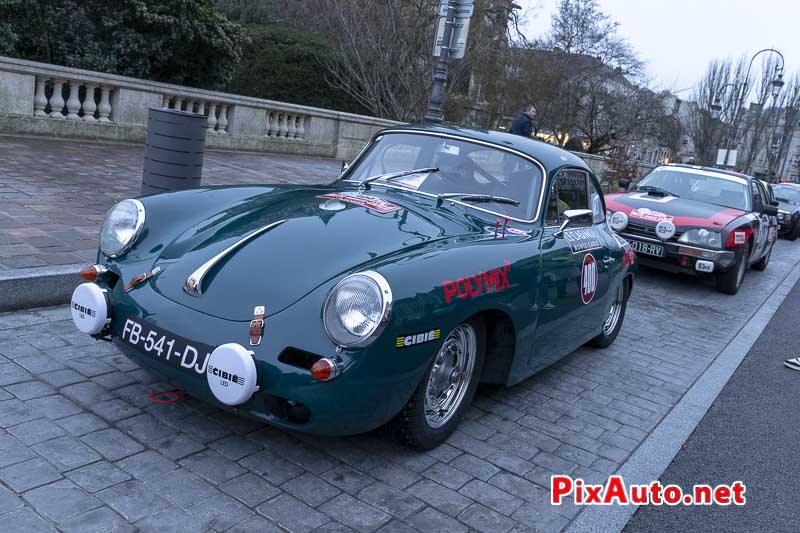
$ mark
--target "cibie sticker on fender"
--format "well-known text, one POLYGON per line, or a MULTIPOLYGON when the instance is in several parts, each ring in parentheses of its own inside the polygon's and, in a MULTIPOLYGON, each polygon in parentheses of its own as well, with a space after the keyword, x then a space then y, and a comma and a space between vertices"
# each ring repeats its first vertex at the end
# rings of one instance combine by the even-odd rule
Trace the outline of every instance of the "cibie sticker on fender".
POLYGON ((633 209, 628 215, 629 218, 634 218, 652 222, 671 221, 675 218, 670 215, 644 207, 642 208, 633 209))
POLYGON ((563 234, 573 254, 580 253, 595 249, 602 247, 602 243, 593 228, 577 228, 575 229, 565 230, 563 234))
POLYGON ((581 284, 581 297, 584 304, 589 304, 593 299, 597 289, 598 279, 598 270, 596 261, 592 254, 590 253, 584 256, 582 269, 581 284))
POLYGON ((396 338, 396 348, 399 349, 409 347, 434 341, 440 338, 441 329, 438 328, 430 330, 407 335, 403 335, 396 338))

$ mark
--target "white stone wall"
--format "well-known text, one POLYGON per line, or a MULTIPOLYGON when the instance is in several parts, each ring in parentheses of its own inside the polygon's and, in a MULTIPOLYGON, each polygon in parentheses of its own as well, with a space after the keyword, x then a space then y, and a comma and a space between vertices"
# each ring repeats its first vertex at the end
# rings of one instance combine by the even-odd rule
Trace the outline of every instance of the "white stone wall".
POLYGON ((353 158, 376 131, 398 124, 393 121, 292 104, 198 89, 9 58, 0 56, 0 134, 29 134, 116 141, 142 142, 145 138, 148 109, 152 107, 176 109, 203 114, 208 120, 207 145, 211 148, 246 150, 332 157, 347 159, 353 158))

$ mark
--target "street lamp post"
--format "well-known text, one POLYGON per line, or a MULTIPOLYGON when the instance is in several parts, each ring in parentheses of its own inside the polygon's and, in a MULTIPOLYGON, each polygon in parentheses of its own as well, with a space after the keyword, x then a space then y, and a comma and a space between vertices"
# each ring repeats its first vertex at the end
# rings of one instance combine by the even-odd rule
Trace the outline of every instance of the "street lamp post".
MULTIPOLYGON (((455 1, 441 0, 439 15, 442 16, 442 12, 446 9, 443 34, 441 47, 433 77, 433 83, 428 105, 428 109, 424 117, 425 122, 434 123, 441 123, 443 120, 443 112, 445 96, 445 91, 448 75, 448 62, 450 55, 450 47, 455 19, 456 8, 455 1)), ((433 38, 437 39, 438 35, 433 38)))
POLYGON ((729 86, 733 87, 736 95, 734 101, 735 105, 732 123, 733 131, 733 139, 731 139, 730 126, 726 138, 725 156, 722 163, 723 167, 727 166, 728 162, 731 141, 735 141, 738 130, 739 122, 741 118, 740 110, 750 89, 749 84, 749 77, 752 66, 756 57, 763 53, 772 52, 778 54, 781 64, 775 68, 775 76, 771 82, 773 98, 777 98, 778 94, 784 85, 783 74, 785 63, 784 56, 780 51, 770 48, 765 48, 755 53, 750 60, 741 88, 734 84, 729 83, 721 87, 718 91, 711 106, 712 117, 717 118, 722 108, 720 104, 720 97, 723 90, 729 86))
POLYGON ((448 60, 463 58, 466 50, 470 19, 473 13, 473 6, 474 0, 440 0, 438 12, 438 22, 434 40, 434 56, 438 57, 433 77, 433 83, 427 111, 424 118, 426 122, 439 123, 443 122, 443 113, 445 98, 445 91, 448 75, 448 60))

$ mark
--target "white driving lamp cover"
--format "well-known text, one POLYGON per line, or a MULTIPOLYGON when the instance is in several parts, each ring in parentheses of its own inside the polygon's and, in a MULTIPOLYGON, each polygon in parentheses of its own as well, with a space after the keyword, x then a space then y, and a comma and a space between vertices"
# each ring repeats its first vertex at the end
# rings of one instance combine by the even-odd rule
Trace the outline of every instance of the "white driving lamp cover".
POLYGON ((660 239, 665 241, 673 237, 676 232, 676 228, 673 222, 666 220, 661 220, 656 226, 655 230, 656 234, 660 239))
POLYGON ((72 295, 70 308, 73 321, 78 330, 87 334, 99 334, 110 321, 108 314, 108 307, 105 293, 107 292, 94 283, 84 283, 76 287, 72 295))
POLYGON ((613 214, 610 218, 609 224, 613 230, 618 231, 622 231, 627 227, 628 223, 628 217, 624 212, 618 211, 613 213, 613 214))
POLYGON ((253 393, 258 390, 257 381, 257 371, 252 352, 237 343, 228 343, 216 347, 209 357, 206 374, 209 388, 218 401, 226 405, 233 406, 242 404, 249 400, 253 393))

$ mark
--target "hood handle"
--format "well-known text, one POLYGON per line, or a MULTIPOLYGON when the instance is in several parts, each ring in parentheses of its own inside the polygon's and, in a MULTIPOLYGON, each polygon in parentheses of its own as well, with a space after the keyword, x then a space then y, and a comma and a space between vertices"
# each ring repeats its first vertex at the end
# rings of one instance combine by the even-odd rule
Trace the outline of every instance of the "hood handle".
POLYGON ((279 225, 287 221, 281 220, 257 229, 247 234, 231 245, 226 248, 204 263, 191 274, 186 281, 183 287, 184 291, 191 296, 198 297, 202 296, 202 285, 204 278, 214 267, 218 263, 228 255, 242 246, 254 238, 279 225))

